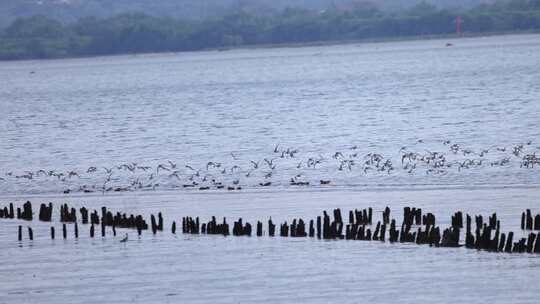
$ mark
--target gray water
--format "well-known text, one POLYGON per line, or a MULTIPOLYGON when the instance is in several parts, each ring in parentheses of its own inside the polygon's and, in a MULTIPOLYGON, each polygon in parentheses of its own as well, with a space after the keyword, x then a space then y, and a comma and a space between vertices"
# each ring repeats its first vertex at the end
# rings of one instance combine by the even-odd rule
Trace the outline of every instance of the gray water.
MULTIPOLYGON (((167 225, 185 215, 243 217, 248 220, 311 218, 332 207, 357 208, 390 206, 397 216, 405 205, 418 206, 436 214, 444 227, 457 209, 486 215, 496 211, 502 219, 503 230, 519 232, 519 216, 526 207, 538 213, 540 169, 523 167, 523 157, 539 152, 540 35, 523 35, 451 40, 452 48, 442 40, 247 50, 42 61, 0 62, 0 195, 0 204, 25 201, 62 203, 99 208, 104 205, 123 212, 146 214, 162 210, 167 225), (425 155, 434 151, 445 155, 447 166, 438 169, 422 161, 412 170, 402 161, 404 151, 425 155), (364 161, 375 153, 392 162, 393 170, 380 170, 364 161), (130 171, 116 166, 133 163, 150 169, 130 171), (243 190, 216 189, 217 182, 230 187, 236 181, 243 190), (292 177, 311 183, 306 187, 289 185, 292 177), (298 150, 294 157, 280 155, 286 150, 298 150), (198 186, 211 186, 209 192, 199 192, 198 186), (343 161, 354 161, 354 165, 340 168, 343 161), (476 163, 464 169, 459 164, 469 161, 476 163), (330 185, 319 185, 320 179, 331 180, 330 185), (128 192, 112 194, 116 187, 128 192), (182 187, 195 181, 197 188, 182 187), (274 170, 263 160, 273 160, 274 170), (306 164, 311 160, 319 161, 314 167, 306 164), (208 162, 220 163, 220 167, 208 166, 208 162), (456 154, 449 147, 459 145, 456 154), (112 168, 110 176, 103 167, 112 168)), ((17 221, 1 220, 0 237, 5 249, 0 250, 0 303, 64 303, 97 301, 126 302, 351 302, 411 303, 420 301, 490 303, 538 303, 539 258, 533 255, 506 255, 458 249, 436 249, 415 245, 344 241, 330 242, 276 238, 231 238, 162 234, 137 238, 133 232, 125 245, 118 242, 122 236, 90 239, 84 226, 79 240, 49 240, 48 226, 34 221, 35 241, 16 242, 17 221)))

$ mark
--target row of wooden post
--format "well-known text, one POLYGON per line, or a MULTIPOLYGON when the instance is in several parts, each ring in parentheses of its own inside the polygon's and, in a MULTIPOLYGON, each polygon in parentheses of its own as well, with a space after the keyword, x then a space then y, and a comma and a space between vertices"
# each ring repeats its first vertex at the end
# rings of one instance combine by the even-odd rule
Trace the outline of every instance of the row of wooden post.
MULTIPOLYGON (((345 225, 339 208, 333 210, 332 217, 325 211, 315 221, 310 219, 309 224, 302 219, 293 219, 290 225, 286 221, 280 225, 280 237, 314 237, 325 239, 372 240, 386 241, 387 229, 390 242, 409 242, 440 247, 460 247, 460 232, 463 227, 463 213, 459 211, 452 216, 450 227, 441 232, 432 213, 423 214, 420 208, 404 207, 401 229, 397 229, 396 220, 391 218, 390 208, 386 207, 382 212, 382 221, 377 222, 376 227, 372 231, 373 209, 349 210, 349 223, 345 225), (416 225, 415 232, 412 225, 416 225)), ((466 218, 465 248, 501 252, 517 252, 540 253, 540 234, 530 233, 527 238, 522 238, 514 242, 514 232, 504 233, 500 232, 500 223, 495 213, 484 223, 483 216, 475 216, 476 230, 472 233, 472 218, 468 214, 466 218)), ((141 216, 128 215, 117 212, 115 215, 102 206, 100 219, 96 210, 90 214, 90 236, 94 238, 95 230, 94 225, 101 225, 101 236, 106 237, 106 226, 112 227, 113 235, 116 235, 116 228, 136 228, 139 235, 149 227, 141 216)), ((222 223, 218 224, 214 216, 209 222, 201 225, 198 218, 184 217, 182 221, 182 232, 193 234, 212 234, 229 235, 229 226, 224 217, 222 223)), ((63 238, 67 238, 67 230, 65 222, 74 222, 74 234, 78 238, 78 230, 76 210, 65 204, 60 206, 60 219, 64 223, 62 227, 63 238)), ((521 229, 531 230, 540 228, 540 214, 533 218, 529 209, 522 213, 521 229)), ((252 236, 252 225, 241 218, 234 222, 232 232, 233 236, 252 236)), ((17 207, 17 219, 32 220, 32 207, 30 202, 26 202, 21 209, 17 207)), ((52 204, 40 204, 39 220, 51 222, 52 212, 52 204)), ((151 227, 153 234, 163 230, 163 218, 160 211, 157 218, 151 214, 151 227)), ((14 218, 14 205, 0 209, 0 218, 14 218)), ((88 224, 89 212, 83 207, 80 211, 83 224, 88 224)), ((270 217, 268 224, 268 236, 275 236, 275 225, 270 217)), ((257 220, 256 236, 263 236, 263 223, 257 220)), ((29 239, 33 239, 33 230, 28 226, 29 239)), ((171 231, 176 234, 176 222, 172 222, 171 231)), ((22 240, 22 226, 19 226, 18 239, 22 240)), ((55 237, 54 227, 51 227, 51 239, 55 237)))
POLYGON ((540 214, 538 214, 533 218, 532 214, 530 209, 527 209, 526 211, 522 213, 521 222, 521 229, 524 230, 540 230, 540 214))

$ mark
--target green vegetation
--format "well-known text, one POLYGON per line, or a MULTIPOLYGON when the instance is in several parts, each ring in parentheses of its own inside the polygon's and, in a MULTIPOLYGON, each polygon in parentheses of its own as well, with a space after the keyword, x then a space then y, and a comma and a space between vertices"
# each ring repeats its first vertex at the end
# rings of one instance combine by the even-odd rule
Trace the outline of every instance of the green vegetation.
POLYGON ((258 15, 242 12, 203 21, 181 21, 169 18, 148 16, 140 13, 124 14, 104 19, 85 17, 74 23, 66 24, 41 16, 17 19, 0 33, 0 60, 40 58, 52 58, 114 54, 181 51, 263 44, 273 44, 408 37, 428 35, 443 35, 455 33, 455 19, 459 14, 463 19, 463 29, 470 33, 536 30, 540 29, 540 0, 514 0, 509 2, 500 2, 459 11, 442 9, 423 3, 405 11, 397 13, 385 13, 370 3, 361 3, 347 9, 330 8, 323 11, 296 9, 286 9, 273 15, 258 15))

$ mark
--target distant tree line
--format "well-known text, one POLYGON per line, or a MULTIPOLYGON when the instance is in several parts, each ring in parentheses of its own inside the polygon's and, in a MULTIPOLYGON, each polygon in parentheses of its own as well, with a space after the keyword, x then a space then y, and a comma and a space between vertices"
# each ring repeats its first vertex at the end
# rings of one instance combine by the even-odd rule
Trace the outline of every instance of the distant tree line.
POLYGON ((383 12, 371 3, 362 3, 347 9, 332 8, 321 11, 298 9, 286 9, 276 14, 262 16, 241 11, 222 17, 199 21, 183 21, 162 17, 154 17, 140 13, 123 14, 105 19, 86 17, 73 23, 67 24, 41 16, 18 19, 0 32, 0 60, 53 58, 134 53, 190 51, 212 48, 223 48, 248 45, 296 43, 327 41, 354 40, 451 34, 455 32, 455 20, 458 15, 462 17, 464 31, 472 33, 536 30, 540 29, 540 0, 515 0, 508 2, 498 2, 465 10, 438 9, 424 2, 410 9, 396 13, 383 12))

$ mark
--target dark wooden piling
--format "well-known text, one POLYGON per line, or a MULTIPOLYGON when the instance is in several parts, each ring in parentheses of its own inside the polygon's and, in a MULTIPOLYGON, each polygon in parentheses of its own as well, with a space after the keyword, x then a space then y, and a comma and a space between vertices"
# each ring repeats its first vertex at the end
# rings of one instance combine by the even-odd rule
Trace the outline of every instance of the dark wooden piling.
POLYGON ((534 243, 536 239, 536 234, 532 233, 531 233, 528 235, 526 249, 527 253, 532 253, 534 248, 534 243))
POLYGON ((503 252, 504 251, 504 247, 506 242, 506 237, 505 233, 501 233, 499 247, 498 245, 498 250, 499 252, 503 252))
POLYGON ((512 252, 513 238, 513 232, 509 232, 507 242, 504 250, 506 253, 510 253, 512 252))
POLYGON ((382 222, 378 221, 376 227, 375 231, 374 231, 372 239, 375 240, 379 240, 379 232, 381 228, 381 223, 382 222))
POLYGON ((385 242, 386 230, 386 224, 383 224, 381 227, 379 238, 380 241, 385 242))
POLYGON ((106 236, 106 224, 103 220, 101 223, 101 236, 104 237, 106 236))
POLYGON ((171 229, 172 233, 172 234, 176 234, 176 223, 177 222, 173 221, 171 229))
POLYGON ((465 246, 470 249, 475 247, 475 239, 471 231, 471 228, 472 220, 469 214, 467 214, 466 217, 466 229, 465 246))
POLYGON ((540 230, 540 214, 538 214, 535 216, 534 223, 534 230, 540 230))
POLYGON ((280 236, 283 237, 288 237, 289 235, 289 226, 286 221, 280 226, 280 236))
POLYGON ((9 206, 9 218, 13 219, 15 218, 14 207, 13 203, 10 203, 9 206))
POLYGON ((320 239, 321 239, 322 230, 321 227, 321 216, 317 216, 317 227, 316 225, 317 233, 317 238, 320 239))
POLYGON ((357 230, 355 239, 358 240, 365 240, 366 236, 365 235, 365 230, 366 226, 364 225, 360 226, 359 226, 357 230))
POLYGON ((18 241, 22 241, 22 227, 20 224, 18 227, 18 241))
POLYGON ((28 232, 29 240, 33 240, 33 231, 31 227, 28 227, 28 232))
POLYGON ((536 238, 536 242, 534 248, 534 253, 540 253, 540 233, 538 233, 536 238))
MULTIPOLYGON (((490 245, 488 250, 491 251, 498 252, 500 233, 500 221, 497 220, 495 223, 495 228, 494 226, 495 232, 494 239, 490 240, 490 245)), ((494 214, 494 216, 492 218, 496 219, 496 214, 494 214)), ((493 223, 490 223, 490 226, 492 226, 493 223)), ((493 229, 493 227, 489 227, 492 229, 493 229)))
POLYGON ((389 224, 390 222, 390 213, 391 211, 389 207, 387 206, 383 212, 383 225, 389 224))
POLYGON ((410 207, 404 207, 403 216, 403 223, 406 225, 412 225, 413 223, 413 218, 412 211, 410 207))
POLYGON ((41 221, 49 222, 51 221, 52 213, 52 203, 49 203, 49 206, 46 205, 42 203, 40 206, 40 208, 38 218, 41 221))
POLYGON ((52 240, 56 239, 55 238, 55 229, 52 225, 50 228, 50 235, 52 240))
POLYGON ((251 236, 252 232, 252 227, 250 223, 248 222, 246 222, 244 230, 244 235, 249 236, 251 236))
POLYGON ((497 217, 496 213, 493 213, 493 215, 489 217, 489 226, 491 229, 495 229, 496 227, 497 221, 497 217))
POLYGON ((399 241, 398 240, 399 236, 399 232, 400 231, 396 230, 396 223, 395 219, 392 219, 390 226, 389 235, 389 240, 391 243, 399 241))
POLYGON ((309 237, 314 237, 315 235, 314 221, 312 220, 310 220, 309 229, 309 237))
POLYGON ((74 232, 75 238, 78 238, 79 234, 78 228, 78 224, 76 222, 74 225, 74 232))
POLYGON ((257 230, 256 234, 259 238, 260 237, 263 235, 263 226, 262 222, 258 221, 257 222, 257 230))
POLYGON ((514 248, 513 246, 512 252, 517 253, 524 253, 526 250, 526 245, 527 239, 525 238, 521 238, 519 241, 514 243, 514 248))
POLYGON ((526 229, 529 230, 533 230, 533 219, 531 213, 531 211, 532 210, 528 209, 526 211, 527 214, 525 215, 527 216, 526 221, 526 229))
MULTIPOLYGON (((230 225, 226 222, 226 218, 224 216, 223 221, 222 228, 223 232, 223 235, 226 236, 230 235, 229 226, 230 225)), ((275 225, 273 225, 273 231, 272 231, 274 234, 275 230, 275 225)), ((271 219, 270 220, 271 222, 271 219)))
POLYGON ((84 207, 80 208, 81 217, 83 225, 84 224, 88 224, 88 209, 84 207))
POLYGON ((63 238, 66 239, 67 237, 67 228, 65 222, 63 225, 63 238))
POLYGON ((116 236, 116 225, 113 224, 112 227, 113 237, 116 236))
POLYGON ((370 241, 372 240, 372 234, 370 229, 368 228, 366 231, 366 233, 365 240, 370 241))
POLYGON ((521 221, 521 229, 524 230, 525 230, 526 224, 525 226, 526 220, 526 213, 524 212, 522 212, 521 221))
POLYGON ((163 231, 163 219, 162 214, 160 211, 158 214, 158 224, 157 228, 159 231, 163 231))
POLYGON ((269 235, 270 237, 274 237, 275 235, 275 229, 276 225, 274 224, 273 223, 271 217, 270 218, 268 221, 268 227, 269 235))
POLYGON ((451 225, 454 227, 459 228, 463 228, 463 213, 460 211, 458 211, 452 216, 451 221, 451 225))
POLYGON ((421 225, 422 215, 422 210, 421 208, 417 208, 415 214, 415 224, 417 225, 421 225))
POLYGON ((157 230, 158 227, 156 223, 156 219, 154 215, 152 213, 151 218, 151 225, 152 233, 155 234, 156 234, 157 230))
POLYGON ((91 224, 90 231, 90 237, 93 238, 95 233, 95 231, 94 224, 91 224))

